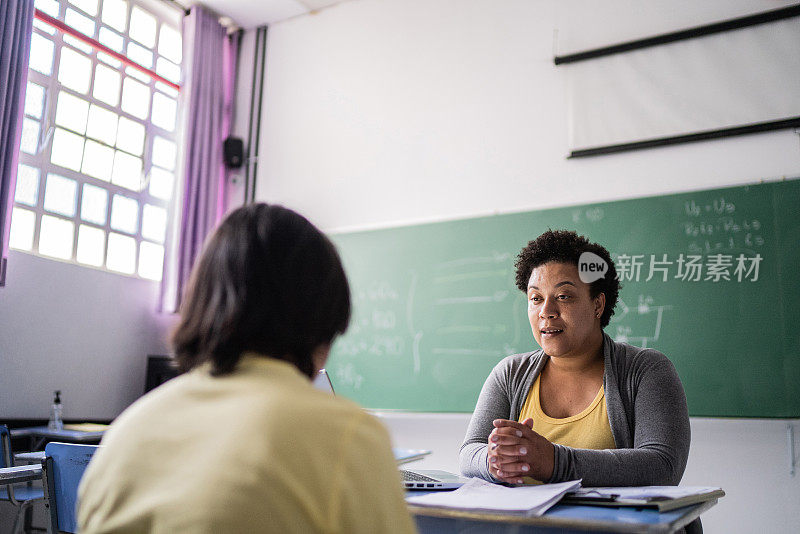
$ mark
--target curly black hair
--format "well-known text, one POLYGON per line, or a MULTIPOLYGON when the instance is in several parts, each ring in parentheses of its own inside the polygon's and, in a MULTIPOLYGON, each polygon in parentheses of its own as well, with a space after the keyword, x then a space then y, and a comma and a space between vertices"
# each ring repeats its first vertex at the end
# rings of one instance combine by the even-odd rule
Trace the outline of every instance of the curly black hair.
POLYGON ((521 291, 527 292, 529 280, 533 269, 550 261, 578 265, 580 255, 584 252, 591 252, 601 257, 609 265, 606 275, 590 284, 590 291, 593 298, 601 293, 605 293, 605 306, 601 319, 601 328, 607 326, 614 312, 621 286, 618 279, 616 268, 607 249, 596 243, 592 243, 586 238, 573 231, 549 229, 535 239, 529 242, 520 252, 515 263, 516 271, 516 284, 521 291))

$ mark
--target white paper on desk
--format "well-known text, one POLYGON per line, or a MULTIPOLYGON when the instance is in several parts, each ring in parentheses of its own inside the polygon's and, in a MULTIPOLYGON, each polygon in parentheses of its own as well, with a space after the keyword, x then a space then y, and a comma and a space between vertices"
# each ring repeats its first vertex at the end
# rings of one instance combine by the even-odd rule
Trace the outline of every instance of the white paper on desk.
POLYGON ((721 489, 717 487, 687 486, 642 486, 640 487, 588 487, 576 489, 571 495, 578 497, 583 496, 615 496, 620 499, 645 499, 657 497, 664 497, 674 499, 696 495, 700 495, 721 489))
POLYGON ((448 492, 439 492, 418 496, 409 497, 405 500, 411 504, 423 506, 442 507, 457 509, 496 512, 514 513, 535 516, 541 515, 554 504, 567 492, 580 487, 580 480, 551 484, 528 486, 509 487, 491 483, 477 478, 473 478, 456 490, 448 492))

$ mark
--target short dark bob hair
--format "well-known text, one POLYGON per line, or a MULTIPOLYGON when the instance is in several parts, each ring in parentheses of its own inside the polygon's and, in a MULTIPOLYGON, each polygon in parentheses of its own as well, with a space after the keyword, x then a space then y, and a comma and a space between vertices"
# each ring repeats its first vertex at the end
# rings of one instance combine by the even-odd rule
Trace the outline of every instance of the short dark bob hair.
POLYGON ((595 281, 590 284, 590 293, 593 298, 601 293, 605 294, 605 306, 601 319, 601 328, 607 326, 614 312, 621 286, 617 277, 617 271, 609 253, 603 246, 591 242, 586 238, 573 231, 561 230, 554 231, 549 229, 523 248, 518 256, 515 264, 516 270, 516 283, 518 288, 526 294, 530 277, 534 268, 549 262, 574 264, 577 268, 580 255, 584 252, 591 252, 601 257, 608 265, 608 270, 605 276, 595 281))
POLYGON ((319 345, 330 344, 337 335, 345 332, 350 319, 351 307, 349 286, 338 254, 332 242, 302 215, 281 206, 258 203, 236 209, 226 218, 206 242, 193 270, 181 308, 180 319, 171 339, 177 362, 184 372, 209 360, 212 375, 225 375, 234 369, 244 351, 253 351, 266 356, 291 362, 304 374, 311 377, 314 372, 312 354, 319 345))

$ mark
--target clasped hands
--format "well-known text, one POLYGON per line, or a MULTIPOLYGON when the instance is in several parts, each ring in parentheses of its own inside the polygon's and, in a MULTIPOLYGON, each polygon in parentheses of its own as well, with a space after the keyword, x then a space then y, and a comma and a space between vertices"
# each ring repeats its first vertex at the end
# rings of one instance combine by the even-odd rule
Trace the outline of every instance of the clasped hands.
POLYGON ((533 420, 529 418, 521 423, 503 419, 497 419, 493 421, 494 429, 488 437, 488 464, 490 473, 497 479, 510 484, 523 484, 522 477, 528 476, 540 481, 545 482, 551 478, 554 467, 554 445, 545 438, 532 430, 533 420))

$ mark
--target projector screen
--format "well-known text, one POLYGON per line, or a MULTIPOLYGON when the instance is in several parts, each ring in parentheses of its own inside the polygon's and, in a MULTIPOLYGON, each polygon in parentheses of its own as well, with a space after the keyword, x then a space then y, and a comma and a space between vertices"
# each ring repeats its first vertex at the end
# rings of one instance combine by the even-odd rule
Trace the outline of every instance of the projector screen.
POLYGON ((596 149, 671 138, 746 126, 800 118, 800 16, 787 19, 561 65, 567 74, 570 130, 570 148, 573 156, 596 149))

